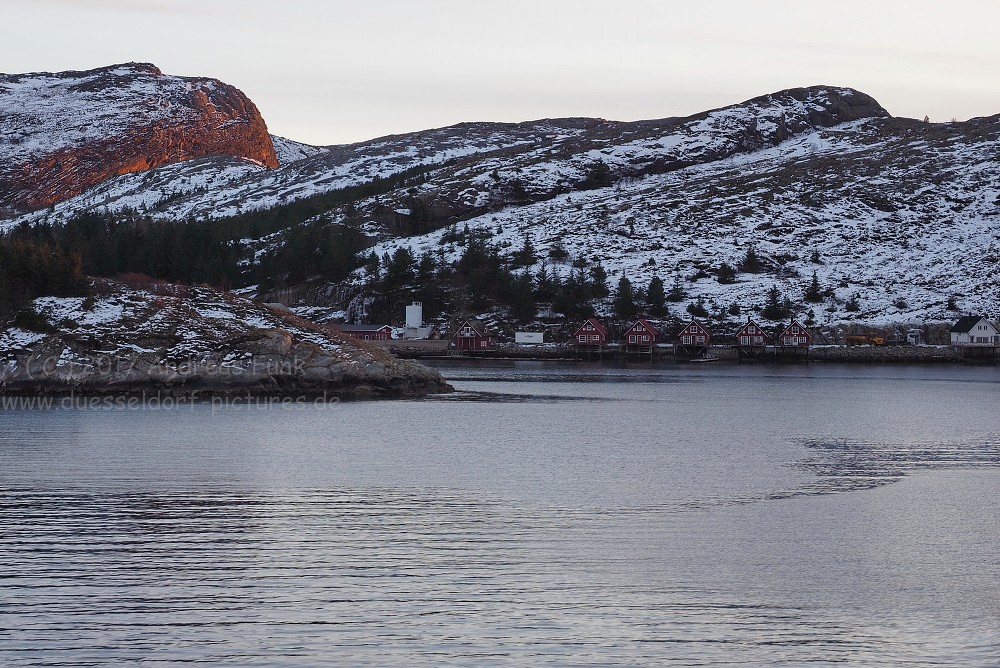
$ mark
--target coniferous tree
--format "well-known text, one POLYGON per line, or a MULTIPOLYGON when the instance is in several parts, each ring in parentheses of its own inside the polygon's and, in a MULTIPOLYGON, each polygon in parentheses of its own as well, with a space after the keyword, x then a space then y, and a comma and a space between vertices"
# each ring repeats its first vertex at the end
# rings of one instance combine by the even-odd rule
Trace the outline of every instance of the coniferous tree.
POLYGON ((813 303, 821 303, 823 300, 822 290, 818 280, 817 274, 814 270, 810 286, 806 289, 804 297, 806 302, 813 303))
POLYGON ((683 286, 679 275, 675 275, 672 286, 666 296, 667 301, 673 302, 675 303, 683 301, 686 297, 687 293, 683 286))
POLYGON ((631 320, 637 317, 638 312, 636 296, 634 289, 628 278, 623 276, 619 281, 613 304, 614 312, 617 318, 624 320, 631 320))
POLYGON ((661 317, 665 316, 667 312, 666 301, 666 296, 662 279, 654 275, 651 279, 646 292, 646 303, 648 308, 649 314, 655 317, 661 317))
POLYGON ((763 264, 759 256, 756 251, 755 247, 751 246, 747 251, 744 258, 741 263, 740 270, 747 273, 759 273, 763 268, 763 264))
POLYGON ((603 266, 598 264, 590 268, 590 285, 592 297, 598 299, 602 299, 608 297, 610 293, 607 283, 607 273, 603 266))
POLYGON ((790 313, 790 304, 787 299, 783 299, 781 294, 777 286, 772 286, 768 293, 767 301, 762 311, 762 315, 769 320, 781 320, 787 317, 790 313))

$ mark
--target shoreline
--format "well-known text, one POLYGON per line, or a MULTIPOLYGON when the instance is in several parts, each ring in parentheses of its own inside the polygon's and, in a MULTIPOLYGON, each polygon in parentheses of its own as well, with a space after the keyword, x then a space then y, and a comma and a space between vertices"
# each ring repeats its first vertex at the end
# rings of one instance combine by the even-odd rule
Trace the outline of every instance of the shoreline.
MULTIPOLYGON (((814 362, 836 364, 917 364, 936 365, 949 364, 965 366, 990 366, 1000 364, 1000 356, 988 355, 970 355, 949 346, 815 346, 806 351, 783 352, 771 349, 753 358, 741 358, 736 347, 727 345, 709 346, 708 356, 719 362, 745 364, 797 364, 814 362)), ((674 354, 673 346, 659 346, 650 353, 639 354, 631 353, 626 355, 616 349, 609 349, 601 353, 578 353, 573 346, 551 345, 547 346, 504 346, 471 354, 457 354, 455 350, 448 354, 399 354, 401 358, 428 361, 440 360, 462 362, 495 360, 501 361, 620 362, 645 361, 691 363, 693 358, 674 354)))

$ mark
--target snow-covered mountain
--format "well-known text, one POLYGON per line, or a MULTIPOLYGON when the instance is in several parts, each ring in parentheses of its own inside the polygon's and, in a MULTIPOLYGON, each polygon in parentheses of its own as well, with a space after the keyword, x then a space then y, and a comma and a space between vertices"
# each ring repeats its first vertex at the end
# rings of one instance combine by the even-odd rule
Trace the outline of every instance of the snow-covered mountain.
POLYGON ((114 176, 204 156, 219 155, 241 157, 266 167, 277 167, 278 161, 264 122, 254 104, 239 90, 218 80, 169 76, 150 64, 130 63, 81 72, 0 74, 0 206, 14 212, 37 209, 68 199, 114 176))
MULTIPOLYGON (((641 287, 657 274, 669 284, 677 278, 693 300, 704 297, 712 311, 736 304, 743 310, 763 303, 771 286, 799 300, 815 273, 822 287, 834 294, 815 308, 817 321, 850 319, 881 323, 953 319, 949 299, 961 310, 998 314, 1000 307, 1000 118, 993 117, 964 123, 928 124, 902 119, 871 118, 808 131, 770 147, 656 175, 623 179, 608 187, 569 193, 521 206, 509 206, 462 221, 463 228, 488 230, 494 241, 518 249, 528 237, 542 257, 557 246, 569 252, 567 261, 549 264, 566 275, 573 260, 603 264, 614 282, 623 275, 641 287), (764 260, 764 272, 738 274, 735 284, 720 284, 716 275, 722 262, 737 268, 751 247, 764 260), (861 310, 849 313, 844 308, 855 297, 861 310)), ((458 258, 463 248, 443 241, 449 228, 427 234, 382 240, 374 249, 379 255, 407 245, 417 254, 431 251, 445 260, 458 258)))
MULTIPOLYGON (((528 237, 541 255, 558 250, 549 266, 568 274, 570 264, 603 264, 614 282, 623 275, 642 286, 654 275, 682 284, 691 300, 704 299, 709 309, 760 305, 772 285, 797 300, 814 274, 829 296, 814 307, 816 320, 858 319, 879 322, 951 318, 948 301, 962 309, 996 314, 1000 305, 996 276, 1000 247, 1000 116, 939 125, 892 117, 870 96, 848 88, 818 86, 778 92, 690 117, 631 122, 596 119, 551 119, 517 124, 471 123, 340 146, 315 147, 272 137, 280 167, 272 169, 232 157, 205 157, 111 178, 52 208, 10 218, 6 222, 60 220, 86 210, 135 211, 154 219, 211 219, 275 207, 396 175, 414 175, 404 183, 380 188, 378 194, 330 209, 304 224, 357 226, 369 235, 379 255, 404 245, 448 261, 463 252, 447 231, 457 225, 490 231, 491 239, 514 250, 528 237), (763 258, 763 272, 737 274, 734 284, 720 284, 716 275, 722 262, 736 267, 751 247, 763 258), (856 299, 861 311, 845 310, 856 299)), ((283 242, 280 232, 261 239, 242 239, 248 258, 259 257, 283 242)))

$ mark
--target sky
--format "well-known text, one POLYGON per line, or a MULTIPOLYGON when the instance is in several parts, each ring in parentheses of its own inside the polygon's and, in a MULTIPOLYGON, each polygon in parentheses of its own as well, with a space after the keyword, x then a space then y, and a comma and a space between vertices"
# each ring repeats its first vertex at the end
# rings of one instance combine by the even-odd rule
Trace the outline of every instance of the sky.
POLYGON ((152 62, 171 75, 216 77, 241 89, 258 105, 272 133, 312 144, 337 144, 469 121, 516 121, 572 116, 630 120, 685 116, 787 88, 819 84, 853 87, 873 96, 894 115, 943 121, 1000 113, 1000 3, 996 0, 823 0, 683 0, 502 0, 0 0, 0 72, 13 73, 88 69, 121 62, 152 62))

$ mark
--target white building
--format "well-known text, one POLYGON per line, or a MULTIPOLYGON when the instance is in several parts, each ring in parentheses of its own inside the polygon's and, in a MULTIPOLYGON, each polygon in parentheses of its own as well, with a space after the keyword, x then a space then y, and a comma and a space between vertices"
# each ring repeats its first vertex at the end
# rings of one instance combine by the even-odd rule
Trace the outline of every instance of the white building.
POLYGON ((1000 346, 1000 331, 996 324, 981 316, 963 316, 952 327, 950 331, 951 346, 978 346, 991 347, 1000 346))

